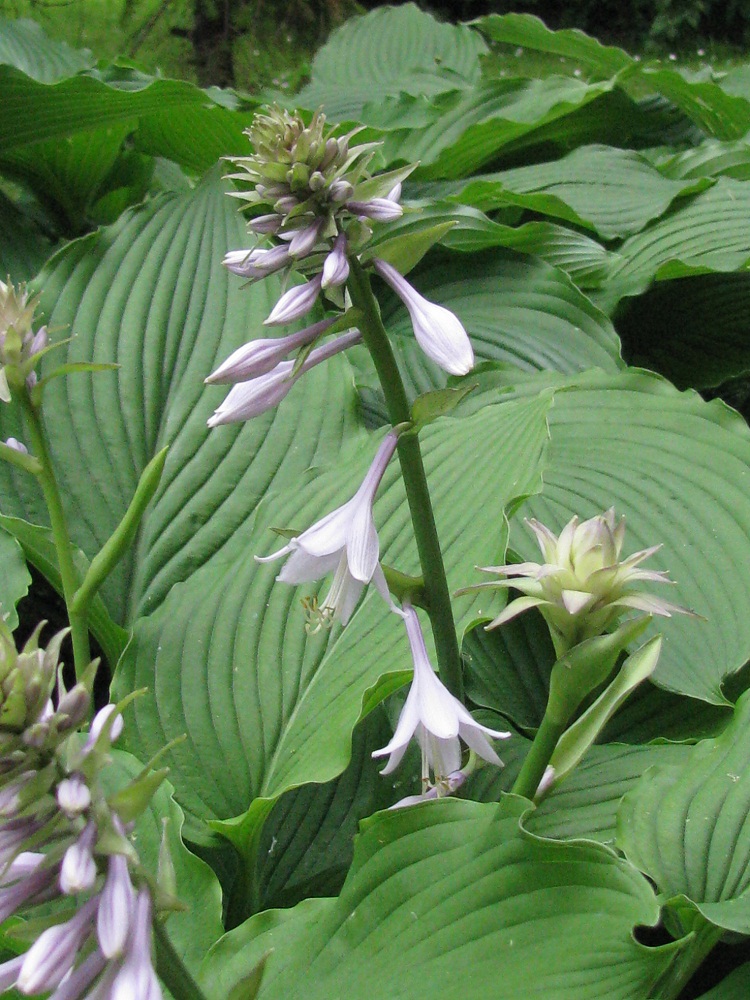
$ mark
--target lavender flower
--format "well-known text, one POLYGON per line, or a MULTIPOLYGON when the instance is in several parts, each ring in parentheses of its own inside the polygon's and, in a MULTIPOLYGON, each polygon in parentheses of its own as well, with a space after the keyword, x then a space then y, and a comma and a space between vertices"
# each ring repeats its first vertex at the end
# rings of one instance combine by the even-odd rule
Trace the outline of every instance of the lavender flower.
POLYGON ((352 499, 323 518, 276 552, 266 557, 255 557, 258 562, 267 562, 286 556, 290 556, 276 580, 294 585, 315 580, 334 572, 334 578, 327 596, 321 606, 312 608, 319 624, 339 619, 345 626, 365 586, 371 581, 383 598, 391 605, 388 589, 379 560, 379 543, 372 511, 374 497, 397 443, 397 434, 391 431, 384 439, 362 484, 352 499))
POLYGON ((11 386, 8 380, 9 371, 16 385, 25 380, 30 388, 36 381, 36 375, 33 369, 39 354, 46 348, 48 341, 46 327, 41 327, 35 334, 32 329, 33 316, 38 302, 38 296, 29 296, 24 283, 15 287, 10 283, 0 282, 0 401, 9 402, 11 398, 11 386))
POLYGON ((430 664, 417 614, 410 604, 404 603, 403 614, 414 663, 414 677, 393 737, 386 747, 372 752, 373 757, 389 755, 389 759, 381 774, 390 774, 400 763, 412 738, 416 738, 422 750, 422 768, 423 798, 448 794, 463 780, 455 778, 461 767, 461 739, 479 756, 490 763, 498 765, 502 763, 487 737, 502 739, 510 736, 509 732, 494 731, 476 722, 462 703, 449 692, 438 678, 430 664), (434 796, 426 795, 432 789, 436 789, 434 796))

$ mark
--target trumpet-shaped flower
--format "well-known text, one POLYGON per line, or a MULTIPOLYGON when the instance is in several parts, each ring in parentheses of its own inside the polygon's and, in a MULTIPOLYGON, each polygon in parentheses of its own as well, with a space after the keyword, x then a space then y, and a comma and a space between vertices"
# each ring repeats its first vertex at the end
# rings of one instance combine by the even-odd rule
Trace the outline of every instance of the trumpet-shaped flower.
POLYGON ((319 274, 306 283, 296 286, 289 290, 280 298, 264 323, 266 325, 285 325, 306 315, 312 309, 320 293, 322 276, 319 274))
POLYGON ((461 767, 461 740, 483 759, 497 765, 503 765, 487 737, 500 739, 509 737, 511 733, 491 730, 475 721, 464 705, 449 692, 436 675, 430 663, 416 612, 407 602, 403 612, 414 664, 413 680, 393 737, 387 746, 373 752, 372 757, 389 755, 389 759, 381 774, 390 774, 399 764, 412 738, 416 738, 422 750, 422 772, 423 790, 425 794, 437 787, 437 796, 450 793, 457 784, 455 778, 461 767))
POLYGON ((250 419, 279 404, 299 378, 313 367, 360 341, 361 335, 358 330, 353 330, 312 351, 308 357, 294 374, 295 361, 281 361, 269 372, 233 386, 225 399, 207 422, 209 427, 250 419))
POLYGON ((487 587, 513 588, 525 595, 512 601, 486 628, 496 628, 531 607, 538 607, 548 623, 558 655, 580 642, 603 633, 629 608, 670 618, 673 613, 694 614, 687 609, 632 587, 641 582, 672 583, 667 572, 641 569, 640 564, 660 549, 660 545, 641 550, 624 559, 620 560, 625 528, 625 517, 616 522, 614 507, 581 523, 576 515, 568 522, 558 537, 547 527, 533 518, 526 522, 534 533, 544 558, 544 563, 529 562, 482 568, 483 572, 500 574, 504 579, 468 588, 461 592, 487 587))
POLYGON ((265 557, 255 557, 258 562, 267 562, 289 555, 277 581, 295 584, 317 580, 333 571, 334 578, 327 596, 317 611, 322 621, 339 619, 345 626, 365 586, 371 582, 390 605, 389 592, 379 560, 379 543, 372 510, 374 497, 397 442, 396 432, 390 432, 384 439, 362 484, 352 499, 323 518, 275 553, 265 557))
POLYGON ((469 338, 458 317, 446 308, 431 302, 418 293, 393 266, 376 258, 374 265, 377 272, 401 299, 409 312, 416 339, 424 353, 449 374, 464 375, 474 367, 474 354, 469 338))

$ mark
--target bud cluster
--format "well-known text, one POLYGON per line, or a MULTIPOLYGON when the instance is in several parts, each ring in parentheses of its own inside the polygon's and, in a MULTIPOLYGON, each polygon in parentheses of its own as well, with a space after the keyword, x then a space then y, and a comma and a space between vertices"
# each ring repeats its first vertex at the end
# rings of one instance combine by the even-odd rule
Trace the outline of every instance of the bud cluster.
POLYGON ((33 316, 38 302, 38 297, 29 295, 24 284, 14 287, 8 278, 7 283, 0 281, 0 401, 9 402, 11 398, 11 382, 18 384, 25 379, 30 389, 37 382, 34 368, 39 354, 47 347, 48 341, 46 327, 42 327, 35 333, 32 329, 33 316))
POLYGON ((250 229, 259 235, 273 235, 278 242, 272 249, 229 254, 225 262, 231 270, 254 281, 290 265, 303 272, 321 272, 321 287, 333 289, 343 284, 348 278, 347 251, 357 253, 373 234, 368 220, 389 221, 400 218, 400 181, 412 168, 371 178, 367 169, 379 143, 351 144, 359 129, 337 138, 320 111, 315 113, 307 127, 298 115, 273 107, 265 114, 256 116, 247 134, 255 150, 254 155, 230 159, 243 172, 231 175, 234 180, 250 182, 252 189, 235 194, 249 205, 266 211, 250 220, 250 229))
POLYGON ((151 962, 152 901, 149 887, 132 883, 131 871, 137 871, 138 858, 129 836, 132 819, 144 808, 155 787, 142 776, 109 799, 101 786, 100 773, 110 760, 110 748, 123 729, 123 720, 115 705, 107 705, 96 714, 85 737, 77 732, 89 715, 95 665, 68 691, 63 685, 57 657, 67 630, 56 634, 45 649, 39 648, 40 625, 19 653, 7 625, 0 619, 0 922, 42 904, 53 904, 54 922, 45 916, 44 929, 27 951, 0 965, 0 992, 13 987, 26 996, 46 993, 75 1000, 96 989, 96 996, 110 1000, 160 1000, 162 993, 151 962))

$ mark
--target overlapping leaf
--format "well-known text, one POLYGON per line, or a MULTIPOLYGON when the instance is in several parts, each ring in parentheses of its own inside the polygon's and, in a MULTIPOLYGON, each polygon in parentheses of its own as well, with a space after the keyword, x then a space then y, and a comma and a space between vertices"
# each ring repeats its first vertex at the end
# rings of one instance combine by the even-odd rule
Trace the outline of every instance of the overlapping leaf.
POLYGON ((479 34, 465 27, 442 24, 411 2, 399 6, 377 9, 362 17, 351 18, 335 32, 329 41, 316 55, 311 70, 311 81, 295 99, 300 106, 314 109, 322 105, 327 115, 336 120, 357 120, 368 103, 404 93, 428 97, 477 82, 480 74, 479 56, 486 51, 486 46, 479 34))
POLYGON ((649 770, 633 791, 624 798, 618 819, 618 843, 631 861, 648 874, 666 897, 685 896, 713 924, 748 935, 750 931, 750 827, 748 820, 750 797, 750 779, 746 765, 750 748, 750 697, 744 695, 737 704, 735 718, 719 738, 702 742, 691 749, 682 762, 649 770))
POLYGON ((15 539, 0 528, 0 564, 4 568, 0 580, 0 617, 5 619, 6 626, 14 631, 18 624, 18 617, 16 613, 16 605, 20 599, 26 595, 31 579, 21 547, 15 539))
POLYGON ((502 975, 502 996, 510 1000, 528 997, 531 966, 535 991, 565 1000, 607 997, 617 1000, 647 1000, 650 986, 672 956, 672 949, 647 949, 633 940, 632 927, 655 922, 659 909, 647 881, 605 848, 589 843, 562 844, 534 839, 519 828, 518 819, 527 805, 521 799, 509 799, 497 806, 451 801, 376 816, 357 843, 354 864, 340 898, 304 902, 293 910, 263 913, 228 935, 213 949, 202 969, 202 979, 226 991, 271 948, 259 997, 268 1000, 293 994, 303 976, 309 1000, 345 994, 353 1000, 439 998, 458 991, 469 1000, 497 992, 498 975, 502 975))

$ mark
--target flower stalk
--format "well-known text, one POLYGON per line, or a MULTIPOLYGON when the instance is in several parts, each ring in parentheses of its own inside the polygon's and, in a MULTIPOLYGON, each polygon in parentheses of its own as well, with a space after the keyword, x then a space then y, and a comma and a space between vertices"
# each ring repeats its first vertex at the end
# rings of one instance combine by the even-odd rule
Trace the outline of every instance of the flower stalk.
POLYGON ((71 632, 75 673, 76 679, 80 681, 91 660, 86 611, 74 611, 73 607, 80 580, 73 559, 73 551, 61 497, 39 411, 33 404, 27 392, 23 389, 17 393, 28 431, 32 452, 39 466, 36 474, 41 487, 49 514, 71 632))
MULTIPOLYGON (((417 436, 409 434, 399 436, 397 448, 424 581, 425 604, 434 635, 440 676, 448 690, 459 700, 463 701, 463 683, 459 650, 448 585, 424 466, 417 436)), ((347 286, 354 306, 362 311, 359 327, 364 342, 371 354, 385 397, 390 420, 394 426, 411 421, 411 413, 403 383, 369 280, 355 257, 349 257, 350 273, 347 286)))

